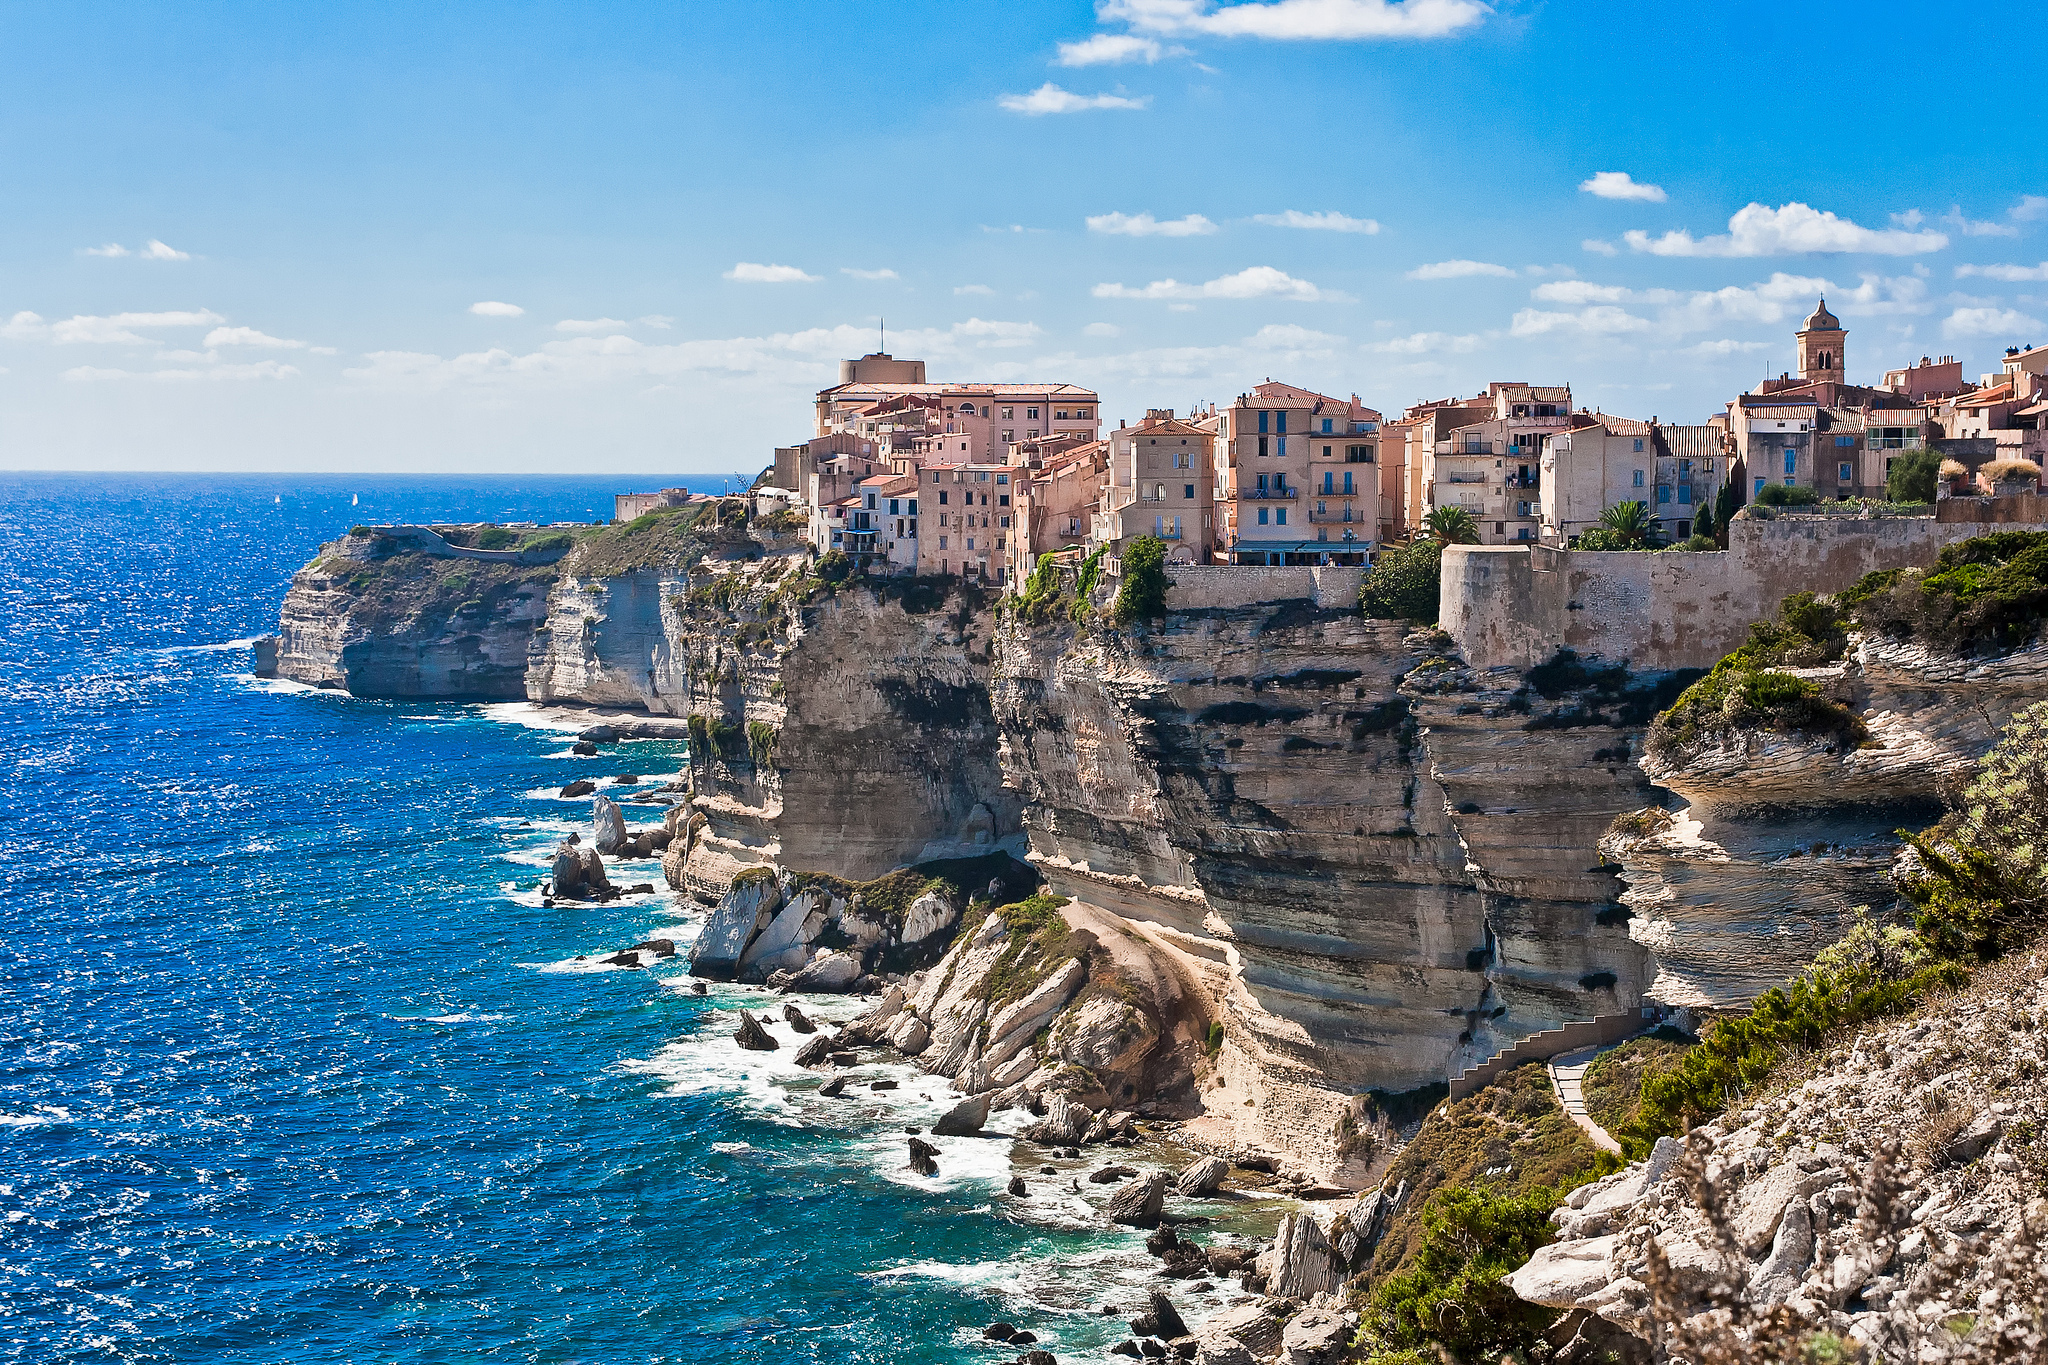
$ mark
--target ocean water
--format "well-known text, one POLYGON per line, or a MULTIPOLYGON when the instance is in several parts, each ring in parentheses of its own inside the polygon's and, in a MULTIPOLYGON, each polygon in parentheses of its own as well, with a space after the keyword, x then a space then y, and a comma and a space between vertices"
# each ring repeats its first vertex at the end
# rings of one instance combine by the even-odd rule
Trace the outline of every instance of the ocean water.
MULTIPOLYGON (((1028 1214, 999 1193, 1012 1172, 1009 1141, 942 1138, 938 1179, 909 1176, 902 1129, 939 1113, 947 1092, 905 1067, 899 1091, 829 1102, 781 1053, 744 1055, 729 1041, 735 1007, 763 1000, 735 987, 688 995, 678 963, 632 972, 590 960, 655 934, 688 938, 700 913, 666 892, 598 907, 541 908, 535 889, 551 842, 589 812, 549 793, 572 776, 674 772, 675 746, 641 742, 577 760, 562 735, 519 722, 518 707, 356 700, 252 679, 246 640, 271 630, 289 576, 323 540, 372 519, 586 519, 607 508, 615 482, 0 475, 0 730, 8 789, 0 831, 0 1360, 36 1362, 928 1362, 1009 1358, 979 1333, 997 1317, 1031 1328, 1061 1360, 1094 1359, 1124 1331, 1096 1308, 1136 1309, 1152 1267, 1134 1234, 1104 1229, 1085 1201, 1036 1176, 1028 1214)), ((623 880, 661 882, 651 863, 623 868, 623 880)), ((852 1013, 847 1001, 816 1001, 827 1019, 852 1013)))

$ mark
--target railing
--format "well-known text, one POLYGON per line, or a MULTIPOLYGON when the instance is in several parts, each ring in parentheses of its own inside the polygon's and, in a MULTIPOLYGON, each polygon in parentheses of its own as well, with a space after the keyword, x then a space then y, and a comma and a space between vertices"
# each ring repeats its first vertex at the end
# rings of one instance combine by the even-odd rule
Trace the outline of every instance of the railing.
POLYGON ((1469 485, 1483 485, 1489 482, 1489 476, 1484 473, 1452 473, 1444 481, 1450 484, 1469 485))
POLYGON ((1239 493, 1240 498, 1248 500, 1290 500, 1298 498, 1299 490, 1295 488, 1277 488, 1256 487, 1239 493))
POLYGON ((1311 524, 1363 524, 1366 520, 1365 515, 1349 510, 1340 513, 1311 511, 1308 515, 1311 524))

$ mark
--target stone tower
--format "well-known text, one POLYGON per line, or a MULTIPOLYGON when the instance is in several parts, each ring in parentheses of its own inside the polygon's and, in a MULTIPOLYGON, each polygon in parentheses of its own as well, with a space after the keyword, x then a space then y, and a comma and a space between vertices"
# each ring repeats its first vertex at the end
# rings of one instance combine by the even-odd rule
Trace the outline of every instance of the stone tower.
POLYGON ((1835 316, 1826 309, 1824 296, 1797 334, 1798 368, 1802 379, 1810 382, 1825 380, 1845 382, 1844 352, 1846 333, 1835 316))

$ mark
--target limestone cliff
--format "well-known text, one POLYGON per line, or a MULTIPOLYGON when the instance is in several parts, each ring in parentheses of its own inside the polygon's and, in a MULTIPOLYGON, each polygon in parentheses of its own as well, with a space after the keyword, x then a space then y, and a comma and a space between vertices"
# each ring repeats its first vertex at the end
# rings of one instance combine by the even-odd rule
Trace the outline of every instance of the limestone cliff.
POLYGON ((1840 937, 1849 912, 1862 905, 1884 914, 1896 898, 1887 875, 1898 846, 1895 829, 1927 824, 1936 816, 1942 785, 1970 771, 2010 718, 2048 683, 2048 644, 1984 659, 1966 659, 1881 639, 1854 635, 1841 663, 1798 671, 1863 720, 1869 738, 1853 745, 1822 736, 1747 729, 1677 753, 1645 755, 1644 776, 1672 795, 1659 807, 1626 820, 1602 843, 1629 887, 1622 900, 1637 916, 1630 929, 1659 964, 1650 995, 1666 1004, 1709 1008, 1736 1007, 1800 969, 1818 949, 1840 937))

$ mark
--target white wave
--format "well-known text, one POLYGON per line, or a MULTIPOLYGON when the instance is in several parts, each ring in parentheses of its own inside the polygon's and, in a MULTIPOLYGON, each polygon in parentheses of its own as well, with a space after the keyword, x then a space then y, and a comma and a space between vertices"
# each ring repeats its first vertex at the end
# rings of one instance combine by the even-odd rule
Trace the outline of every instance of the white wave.
POLYGON ((422 1016, 411 1016, 386 1013, 383 1017, 398 1022, 418 1022, 444 1024, 479 1022, 499 1022, 509 1019, 509 1015, 497 1013, 480 1013, 465 1011, 461 1012, 422 1016))
POLYGON ((742 1141, 735 1141, 727 1142, 722 1141, 710 1143, 711 1151, 723 1153, 733 1153, 748 1152, 754 1150, 749 1143, 742 1141))
POLYGON ((69 1110, 60 1106, 37 1105, 32 1113, 0 1113, 0 1127, 16 1127, 23 1128, 52 1126, 71 1122, 72 1115, 69 1110))
POLYGON ((208 653, 230 651, 250 648, 255 644, 257 636, 221 642, 198 645, 185 645, 160 647, 149 652, 164 654, 208 653))

